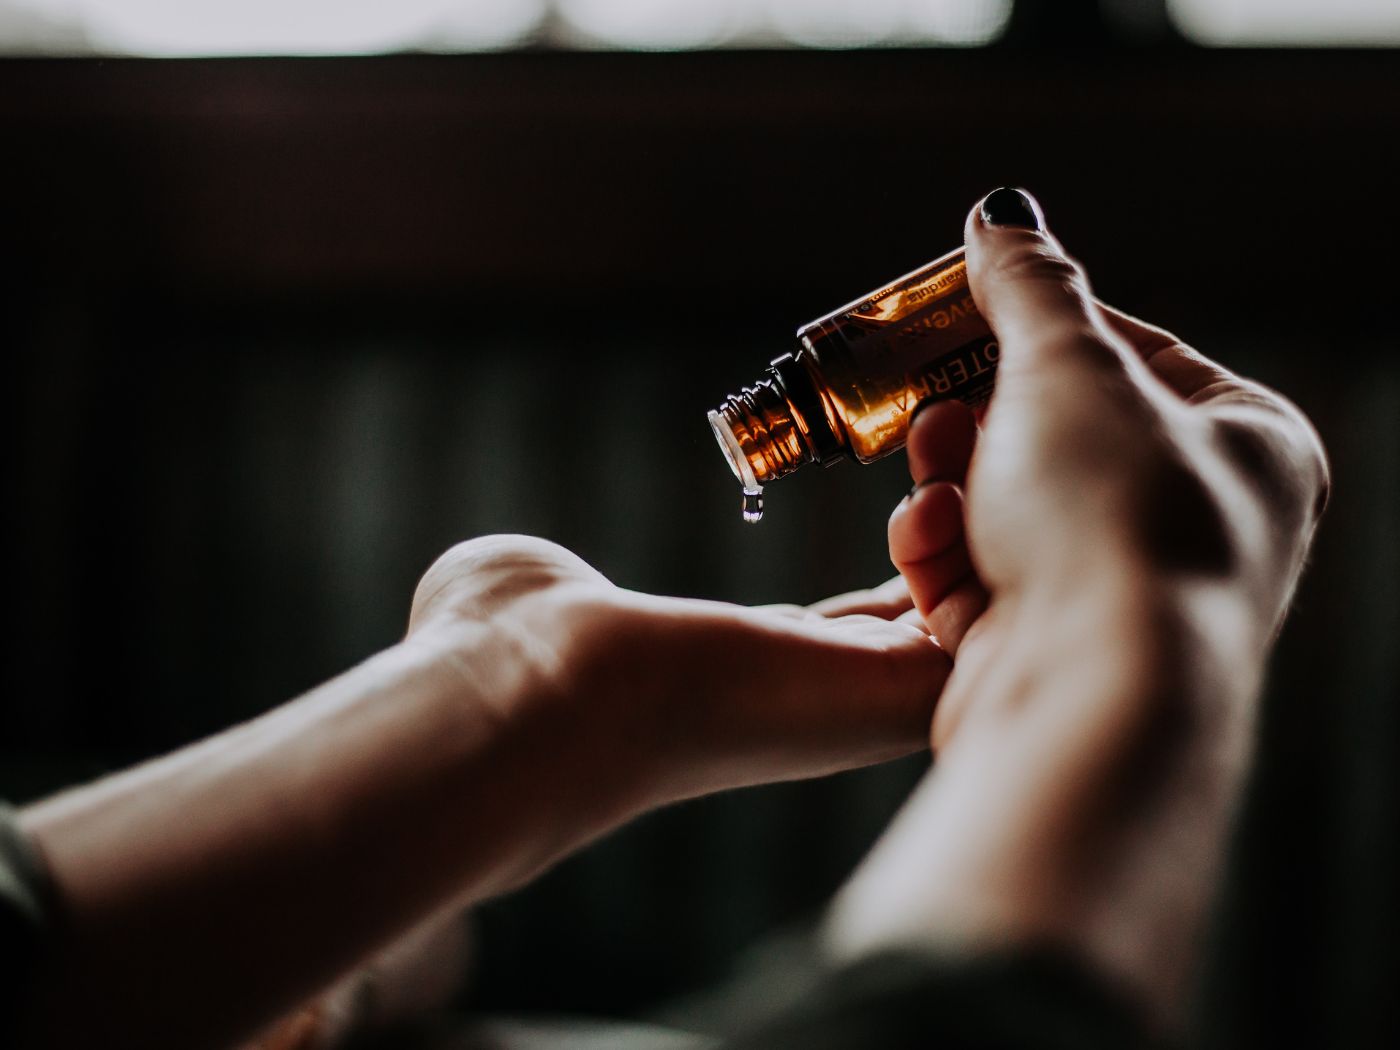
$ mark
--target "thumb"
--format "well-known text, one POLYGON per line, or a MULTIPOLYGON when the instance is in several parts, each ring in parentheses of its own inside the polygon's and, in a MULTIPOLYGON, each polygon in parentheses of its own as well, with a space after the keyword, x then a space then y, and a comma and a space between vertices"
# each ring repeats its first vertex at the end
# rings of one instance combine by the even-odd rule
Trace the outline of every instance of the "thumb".
POLYGON ((1006 187, 993 191, 972 210, 966 222, 966 254, 971 291, 979 309, 998 338, 1001 352, 998 382, 1019 383, 1025 373, 1042 375, 1077 365, 1126 367, 1126 349, 1103 319, 1082 268, 1066 255, 1058 240, 1048 231, 1039 203, 1023 190, 1006 187))

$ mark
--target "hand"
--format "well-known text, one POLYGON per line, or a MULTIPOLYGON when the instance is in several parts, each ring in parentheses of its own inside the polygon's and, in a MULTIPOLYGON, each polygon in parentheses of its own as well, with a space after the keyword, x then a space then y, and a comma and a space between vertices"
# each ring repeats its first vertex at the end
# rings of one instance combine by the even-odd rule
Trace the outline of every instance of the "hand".
POLYGON ((447 654, 470 651, 469 674, 479 676, 481 667, 510 667, 524 678, 494 691, 507 698, 498 717, 538 740, 540 778, 568 769, 567 793, 597 792, 598 819, 611 822, 666 802, 724 788, 818 775, 903 755, 927 745, 927 725, 951 663, 919 625, 907 589, 898 577, 878 589, 831 599, 809 609, 789 605, 754 609, 707 601, 656 597, 618 588, 570 552, 544 541, 515 535, 472 540, 450 550, 424 576, 414 600, 408 641, 434 636, 447 654))
POLYGON ((25 808, 20 823, 47 861, 65 920, 51 950, 56 965, 36 985, 31 1008, 38 1045, 229 1045, 260 1032, 275 1045, 324 1038, 341 1023, 346 991, 362 986, 350 975, 411 927, 519 885, 565 854, 645 809, 704 791, 828 772, 920 749, 950 661, 919 626, 895 621, 912 607, 902 582, 807 609, 748 610, 717 603, 651 597, 616 588, 573 555, 549 543, 517 537, 493 537, 455 547, 428 572, 417 590, 407 639, 271 713, 160 759, 25 808))
MULTIPOLYGON (((925 746, 932 706, 951 663, 922 630, 903 579, 806 607, 791 605, 749 609, 717 603, 658 598, 620 590, 566 549, 526 536, 492 536, 464 543, 450 550, 424 574, 413 603, 408 641, 436 652, 438 662, 461 667, 479 688, 484 666, 500 676, 491 692, 500 721, 555 752, 538 760, 526 775, 550 782, 566 797, 590 796, 584 817, 568 803, 546 807, 570 823, 531 834, 548 852, 533 853, 518 882, 606 824, 675 798, 761 781, 812 775, 903 754, 925 746)), ((338 1045, 447 1000, 464 951, 460 917, 427 923, 246 1044, 245 1050, 307 1050, 338 1045)))
MULTIPOLYGON (((916 415, 907 447, 915 489, 890 518, 890 551, 932 633, 960 664, 934 724, 934 745, 946 744, 981 676, 1024 609, 1074 608, 1081 600, 1127 602, 1166 588, 1213 585, 1244 605, 1242 634, 1229 639, 1254 666, 1282 618, 1327 494, 1329 472, 1318 436, 1298 409, 1276 392, 1233 374, 1174 337, 1093 299, 1084 273, 1045 230, 989 225, 975 209, 967 224, 969 272, 974 297, 1001 341, 1002 355, 997 390, 980 435, 972 412, 957 401, 932 404, 916 415)), ((1033 615, 1030 630, 1043 636, 1054 624, 1033 615)), ((1033 203, 1023 218, 1041 221, 1033 203)))
POLYGON ((1056 943, 1098 966, 1166 1026, 1177 1018, 1248 758, 1263 662, 1300 572, 1327 491, 1327 465, 1317 436, 1297 409, 1276 393, 1224 370, 1170 335, 1095 301, 1083 272, 1044 228, 1037 206, 1015 190, 992 194, 967 220, 967 254, 972 294, 1001 343, 997 386, 980 434, 972 412, 957 403, 934 404, 916 416, 907 448, 916 490, 891 516, 890 550, 928 627, 956 659, 932 726, 936 766, 837 901, 830 940, 840 954, 856 954, 895 942, 933 942, 967 951, 1056 943))

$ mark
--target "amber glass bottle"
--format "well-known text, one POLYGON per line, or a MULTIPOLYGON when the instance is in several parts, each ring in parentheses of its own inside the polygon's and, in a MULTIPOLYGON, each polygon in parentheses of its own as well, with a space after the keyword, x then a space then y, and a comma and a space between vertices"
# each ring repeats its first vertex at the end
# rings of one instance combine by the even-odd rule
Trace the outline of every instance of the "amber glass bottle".
POLYGON ((797 330, 798 352, 777 358, 755 385, 727 398, 708 418, 728 462, 745 489, 745 518, 755 522, 762 511, 758 500, 762 486, 810 462, 829 464, 846 458, 868 463, 903 447, 912 410, 924 399, 956 398, 976 407, 989 399, 998 357, 998 345, 970 295, 963 249, 959 249, 797 330))

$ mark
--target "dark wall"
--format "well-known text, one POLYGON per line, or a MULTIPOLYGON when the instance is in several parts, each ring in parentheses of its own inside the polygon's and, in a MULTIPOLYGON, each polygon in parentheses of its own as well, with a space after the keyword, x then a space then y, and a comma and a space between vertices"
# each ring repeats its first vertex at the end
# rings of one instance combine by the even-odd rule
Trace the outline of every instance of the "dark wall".
MULTIPOLYGON (((453 58, 207 61, 9 61, 0 63, 0 330, 12 368, 5 416, 14 527, 7 568, 12 611, 0 755, 0 792, 19 799, 179 744, 284 700, 398 637, 416 575, 452 540, 491 531, 537 532, 573 547, 625 586, 746 601, 807 600, 884 577, 883 518, 904 489, 899 462, 800 475, 773 488, 761 527, 740 524, 735 486, 709 438, 702 411, 787 349, 794 326, 957 244, 966 207, 991 186, 1029 185, 1106 298, 1178 331, 1218 357, 1286 390, 1316 419, 1335 460, 1336 498, 1276 663, 1257 778, 1220 919, 1205 1027, 1222 1046, 1296 1036, 1348 1046, 1388 1045, 1382 1011, 1396 979, 1396 724, 1400 495, 1400 381, 1394 325, 1399 54, 1202 52, 1179 47, 1137 50, 631 55, 537 53, 453 58)), ((824 783, 744 792, 663 812, 563 866, 533 889, 484 909, 483 1005, 632 1010, 721 973, 735 948, 818 905, 874 836, 920 768, 909 762, 824 783)))

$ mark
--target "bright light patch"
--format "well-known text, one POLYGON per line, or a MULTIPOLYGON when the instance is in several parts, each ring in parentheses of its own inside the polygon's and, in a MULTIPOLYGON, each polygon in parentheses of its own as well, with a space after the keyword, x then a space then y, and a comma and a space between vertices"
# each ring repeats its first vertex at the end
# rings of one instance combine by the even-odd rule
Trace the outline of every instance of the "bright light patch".
POLYGON ((1003 32, 1013 0, 0 0, 0 53, 109 54, 172 56, 364 54, 404 51, 470 52, 536 44, 566 48, 665 50, 755 46, 861 47, 871 46, 974 45, 990 42, 1003 32))
POLYGON ((768 0, 767 6, 775 28, 780 36, 794 43, 816 47, 854 47, 892 42, 903 28, 906 0, 868 0, 855 4, 840 0, 768 0))
POLYGON ((970 45, 985 44, 1001 34, 1010 15, 1012 0, 790 0, 767 0, 766 6, 777 34, 791 42, 812 47, 853 47, 879 45, 938 44, 970 45))
POLYGON ((968 46, 984 45, 992 42, 1002 35, 1011 16, 1012 0, 917 0, 909 5, 908 23, 910 34, 918 39, 955 45, 968 46))
POLYGON ((1244 0, 1167 0, 1172 19, 1187 37, 1199 43, 1221 46, 1259 45, 1310 46, 1392 46, 1400 42, 1400 0, 1244 0))
POLYGON ((745 10, 753 5, 739 0, 556 0, 555 6, 566 25, 582 38, 580 42, 595 46, 658 50, 694 49, 708 47, 724 42, 743 27, 745 10))
POLYGON ((7 7, 78 24, 94 51, 161 56, 194 55, 327 54, 375 53, 450 42, 458 49, 480 49, 510 46, 532 31, 545 13, 544 0, 291 0, 0 0, 0 12, 7 7))

